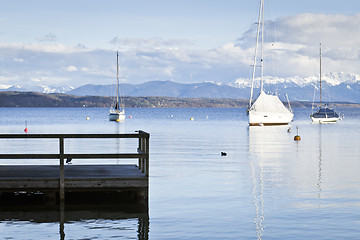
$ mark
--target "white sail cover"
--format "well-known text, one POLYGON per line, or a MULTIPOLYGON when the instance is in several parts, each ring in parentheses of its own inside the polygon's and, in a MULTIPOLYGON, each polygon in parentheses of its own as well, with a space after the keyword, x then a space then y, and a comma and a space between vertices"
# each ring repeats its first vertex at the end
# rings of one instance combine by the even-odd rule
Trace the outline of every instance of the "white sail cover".
POLYGON ((261 92, 259 96, 254 103, 251 108, 251 110, 259 111, 260 112, 289 113, 289 111, 283 104, 278 97, 279 96, 269 95, 264 92, 261 92))
POLYGON ((262 91, 259 96, 251 107, 249 111, 249 121, 250 125, 261 125, 259 124, 270 125, 287 124, 292 121, 293 115, 283 104, 277 96, 269 95, 262 91))

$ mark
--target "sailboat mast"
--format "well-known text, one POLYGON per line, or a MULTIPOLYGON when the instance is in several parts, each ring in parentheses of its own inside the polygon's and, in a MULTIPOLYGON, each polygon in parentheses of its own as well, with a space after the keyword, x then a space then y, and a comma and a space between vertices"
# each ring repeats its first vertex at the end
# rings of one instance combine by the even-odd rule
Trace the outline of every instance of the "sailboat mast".
POLYGON ((261 91, 263 91, 263 53, 264 37, 264 5, 263 1, 265 0, 262 0, 261 9, 261 29, 262 27, 261 36, 261 64, 260 68, 261 66, 261 91))
POLYGON ((321 65, 322 67, 321 58, 322 57, 321 54, 322 56, 321 51, 321 42, 320 44, 320 52, 319 50, 320 54, 320 62, 319 60, 320 64, 320 77, 319 75, 320 83, 320 108, 322 104, 322 69, 321 65))
POLYGON ((117 52, 117 93, 116 106, 116 110, 119 110, 119 73, 118 58, 118 50, 117 52))
POLYGON ((256 42, 254 58, 253 69, 252 75, 251 90, 250 98, 249 103, 249 109, 251 106, 252 99, 253 95, 253 92, 255 76, 256 67, 257 59, 257 54, 258 46, 260 31, 260 23, 262 15, 263 5, 263 0, 260 0, 259 17, 258 15, 257 30, 256 42))

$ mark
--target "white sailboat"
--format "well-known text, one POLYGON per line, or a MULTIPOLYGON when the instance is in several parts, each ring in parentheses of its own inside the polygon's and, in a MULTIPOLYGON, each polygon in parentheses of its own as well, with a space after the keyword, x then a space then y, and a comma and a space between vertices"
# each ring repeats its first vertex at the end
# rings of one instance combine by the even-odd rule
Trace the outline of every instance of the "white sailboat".
POLYGON ((117 93, 115 105, 114 107, 110 109, 109 116, 109 120, 112 121, 121 121, 125 120, 125 110, 124 108, 120 109, 119 96, 119 74, 118 57, 118 51, 117 54, 117 78, 116 93, 117 93))
POLYGON ((286 108, 277 95, 270 95, 265 92, 263 88, 264 83, 263 74, 263 53, 264 31, 264 0, 260 0, 260 6, 257 30, 256 44, 254 57, 253 72, 252 77, 251 92, 250 96, 248 113, 249 117, 249 125, 252 126, 275 125, 284 125, 288 124, 292 121, 294 114, 287 108, 286 108), (252 100, 254 87, 255 75, 257 60, 258 48, 260 39, 261 37, 261 54, 260 58, 261 78, 261 86, 260 93, 257 99, 253 102, 252 100))
POLYGON ((318 110, 314 112, 314 105, 313 103, 312 109, 312 113, 310 116, 312 120, 312 122, 317 123, 326 123, 337 122, 338 119, 339 121, 339 115, 332 109, 326 105, 324 104, 322 104, 322 87, 321 83, 322 79, 322 74, 321 69, 322 71, 321 58, 321 42, 320 45, 320 73, 319 77, 320 87, 320 99, 319 108, 318 110))

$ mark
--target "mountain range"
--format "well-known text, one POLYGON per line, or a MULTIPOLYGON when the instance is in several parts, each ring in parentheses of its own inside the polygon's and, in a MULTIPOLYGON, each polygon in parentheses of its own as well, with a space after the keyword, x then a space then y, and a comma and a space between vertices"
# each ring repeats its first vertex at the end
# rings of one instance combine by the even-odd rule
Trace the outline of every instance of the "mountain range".
MULTIPOLYGON (((227 83, 219 83, 207 82, 188 84, 177 83, 172 81, 151 81, 140 84, 120 84, 120 92, 122 96, 156 96, 186 98, 219 98, 242 99, 248 99, 250 94, 251 83, 249 79, 238 79, 235 81, 227 83)), ((305 78, 297 77, 285 78, 265 77, 265 90, 273 93, 277 93, 282 100, 286 100, 286 93, 290 101, 319 101, 318 75, 312 77, 305 78)), ((360 75, 356 74, 336 73, 331 73, 322 75, 322 88, 323 92, 322 99, 326 102, 341 102, 360 103, 360 75)), ((67 87, 33 86, 22 87, 17 85, 15 86, 0 86, 0 91, 18 91, 23 92, 32 91, 44 93, 64 93, 79 96, 114 96, 116 85, 93 85, 89 84, 77 88, 67 87)), ((261 81, 255 81, 255 96, 261 81)))

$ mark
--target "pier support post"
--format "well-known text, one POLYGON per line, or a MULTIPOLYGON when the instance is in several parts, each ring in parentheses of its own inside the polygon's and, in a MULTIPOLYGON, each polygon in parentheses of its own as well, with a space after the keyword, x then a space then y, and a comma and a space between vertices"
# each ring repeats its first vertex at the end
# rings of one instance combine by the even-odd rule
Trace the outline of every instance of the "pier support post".
POLYGON ((149 136, 148 133, 145 139, 146 142, 145 143, 146 160, 146 169, 145 173, 146 177, 149 177, 149 136))
POLYGON ((65 233, 64 229, 65 217, 65 209, 64 202, 60 202, 60 214, 59 219, 60 217, 59 221, 60 225, 59 226, 60 240, 65 240, 65 233))
MULTIPOLYGON (((142 153, 143 149, 142 148, 142 139, 143 138, 139 137, 138 149, 138 153, 142 153)), ((142 162, 142 158, 139 158, 138 161, 138 168, 142 170, 143 169, 142 162)), ((139 134, 140 136, 140 131, 139 134)))
POLYGON ((60 137, 59 139, 59 143, 60 159, 60 169, 59 190, 60 203, 64 202, 65 196, 65 189, 64 170, 64 138, 60 137))
POLYGON ((140 168, 143 174, 144 172, 147 178, 149 175, 149 134, 143 131, 139 130, 139 143, 138 152, 142 154, 144 154, 147 156, 139 158, 138 162, 139 170, 140 168))

